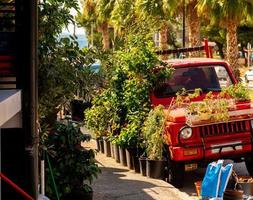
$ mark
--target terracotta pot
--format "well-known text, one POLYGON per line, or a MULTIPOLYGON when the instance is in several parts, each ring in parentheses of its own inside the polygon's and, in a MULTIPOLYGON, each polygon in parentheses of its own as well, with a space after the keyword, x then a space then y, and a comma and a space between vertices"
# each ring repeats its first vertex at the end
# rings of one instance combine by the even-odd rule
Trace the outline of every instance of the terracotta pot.
POLYGON ((224 200, 243 200, 243 191, 241 190, 227 190, 224 192, 223 199, 224 200))

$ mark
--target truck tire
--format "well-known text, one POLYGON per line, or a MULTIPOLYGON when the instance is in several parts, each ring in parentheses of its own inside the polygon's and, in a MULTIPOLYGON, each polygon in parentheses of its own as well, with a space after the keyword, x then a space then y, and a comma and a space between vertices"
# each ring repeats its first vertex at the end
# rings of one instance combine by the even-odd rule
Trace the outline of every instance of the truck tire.
POLYGON ((245 164, 248 172, 250 176, 253 176, 253 159, 251 158, 247 158, 249 159, 245 159, 245 164))
POLYGON ((167 179, 169 183, 170 183, 177 188, 181 188, 183 187, 184 179, 185 170, 184 169, 184 163, 182 162, 178 162, 170 160, 168 160, 168 170, 167 179))

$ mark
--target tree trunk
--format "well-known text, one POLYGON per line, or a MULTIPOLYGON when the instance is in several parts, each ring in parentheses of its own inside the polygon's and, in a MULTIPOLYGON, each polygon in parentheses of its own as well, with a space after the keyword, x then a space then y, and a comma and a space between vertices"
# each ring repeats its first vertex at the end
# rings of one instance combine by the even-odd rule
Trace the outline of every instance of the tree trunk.
MULTIPOLYGON (((198 16, 196 7, 197 1, 198 0, 192 0, 188 3, 187 8, 187 21, 189 29, 189 46, 192 47, 196 46, 200 46, 201 43, 200 38, 200 20, 198 16)), ((201 52, 194 52, 190 54, 192 55, 190 56, 195 57, 199 57, 200 53, 201 52)))
MULTIPOLYGON (((163 24, 159 32, 159 45, 162 51, 163 50, 167 50, 168 48, 168 36, 167 34, 168 30, 168 26, 165 24, 163 24)), ((168 55, 161 55, 161 59, 164 60, 168 59, 168 55)))
POLYGON ((224 59, 225 58, 223 50, 223 43, 222 43, 215 41, 218 48, 219 54, 221 59, 224 59))
POLYGON ((236 23, 233 21, 228 21, 227 26, 227 33, 226 37, 227 41, 227 46, 226 59, 229 63, 231 66, 236 79, 239 80, 240 76, 240 74, 238 66, 238 51, 237 34, 237 23, 236 23))
POLYGON ((108 50, 110 47, 110 43, 109 32, 108 25, 107 23, 103 23, 101 27, 101 31, 103 40, 103 48, 104 50, 108 50))

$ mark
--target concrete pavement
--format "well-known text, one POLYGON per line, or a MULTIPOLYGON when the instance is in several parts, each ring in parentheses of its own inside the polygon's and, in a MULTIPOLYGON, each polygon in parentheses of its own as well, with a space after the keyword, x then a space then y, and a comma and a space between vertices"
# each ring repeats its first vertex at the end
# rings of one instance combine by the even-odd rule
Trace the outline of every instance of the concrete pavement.
MULTIPOLYGON (((92 185, 94 192, 93 199, 96 200, 193 200, 199 199, 195 196, 189 196, 186 192, 182 192, 174 187, 170 184, 162 180, 148 178, 141 175, 115 162, 115 160, 100 153, 96 153, 96 159, 102 171, 92 185)), ((95 141, 90 142, 82 144, 87 148, 95 148, 95 141)))

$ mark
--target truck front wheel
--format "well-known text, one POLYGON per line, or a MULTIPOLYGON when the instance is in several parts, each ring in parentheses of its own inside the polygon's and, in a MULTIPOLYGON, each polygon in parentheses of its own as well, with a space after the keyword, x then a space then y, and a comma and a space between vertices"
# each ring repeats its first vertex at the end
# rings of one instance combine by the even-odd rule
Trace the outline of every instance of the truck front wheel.
POLYGON ((184 179, 185 170, 184 169, 184 163, 182 162, 178 162, 170 160, 168 162, 168 182, 175 186, 177 188, 181 188, 183 187, 184 179))
POLYGON ((251 158, 249 158, 245 160, 245 164, 248 172, 250 176, 253 176, 253 159, 251 158))

